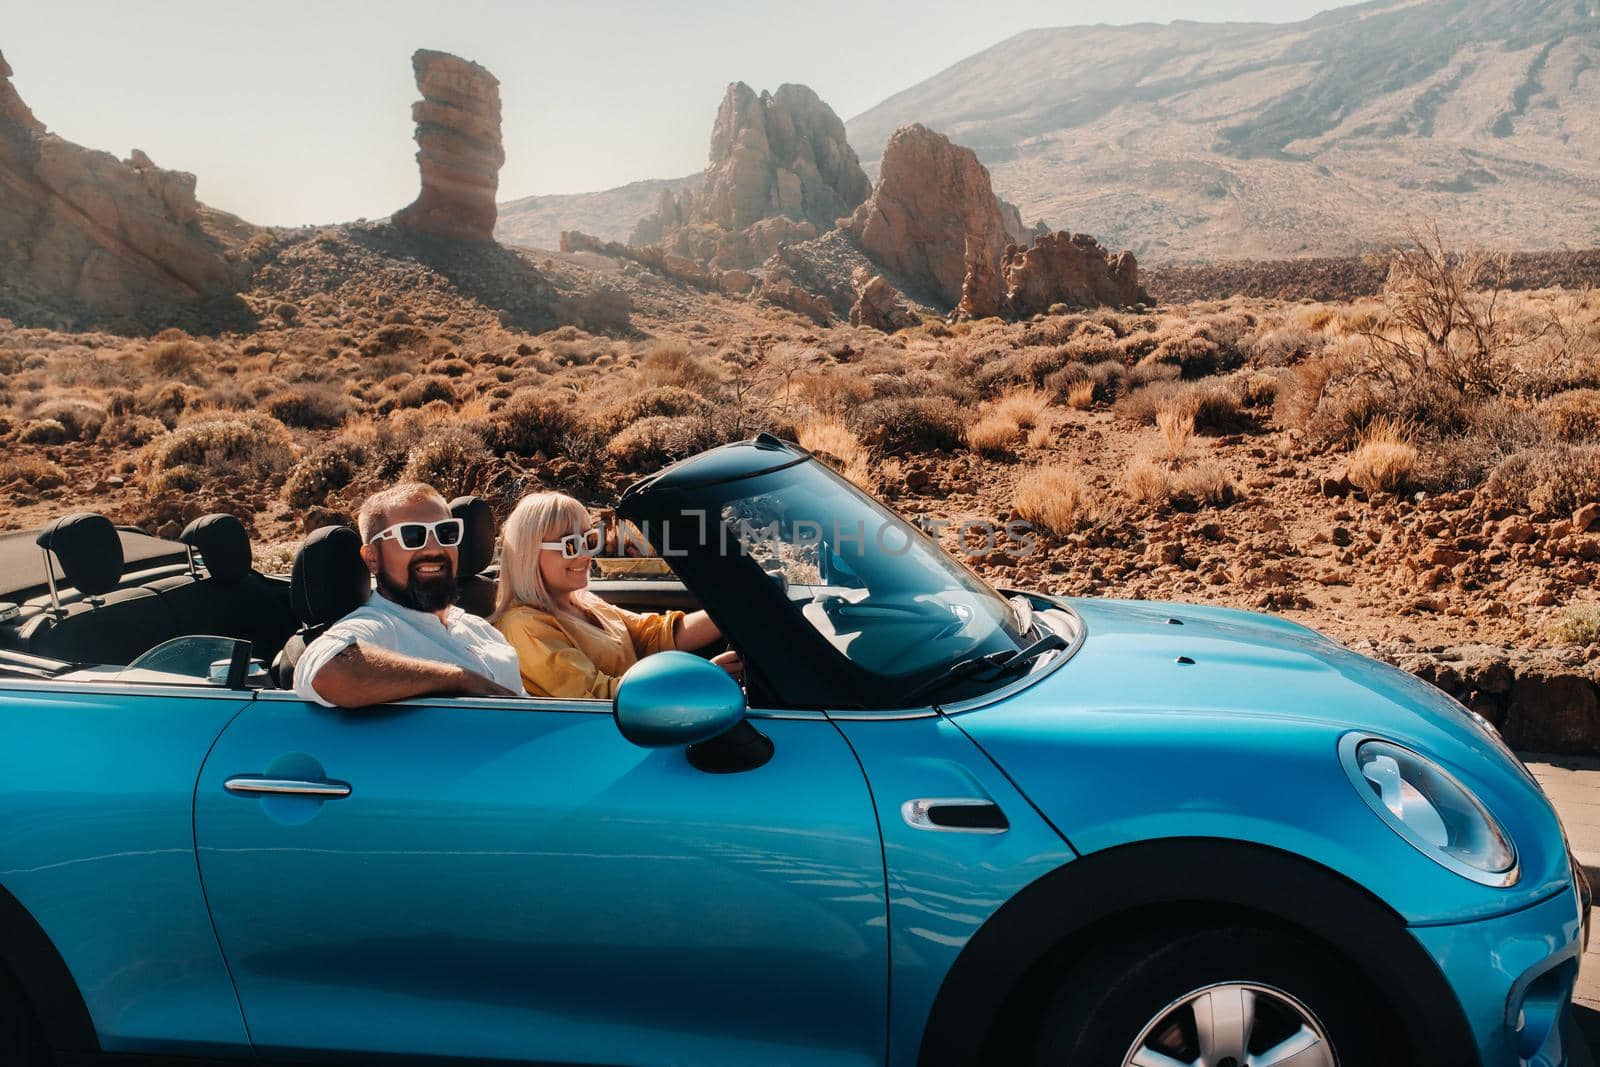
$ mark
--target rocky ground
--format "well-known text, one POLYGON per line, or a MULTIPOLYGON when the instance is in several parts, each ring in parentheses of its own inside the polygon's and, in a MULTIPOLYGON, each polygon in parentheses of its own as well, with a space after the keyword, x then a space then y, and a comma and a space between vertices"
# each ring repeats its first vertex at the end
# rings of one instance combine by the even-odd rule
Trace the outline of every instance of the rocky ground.
POLYGON ((1504 333, 1506 376, 1494 391, 1374 393, 1370 361, 1390 310, 1382 301, 1318 304, 1249 299, 951 324, 936 319, 889 334, 832 320, 824 326, 754 297, 709 292, 632 261, 599 254, 469 250, 376 225, 276 235, 253 251, 253 282, 240 301, 254 328, 132 335, 0 325, 3 527, 34 528, 71 509, 89 508, 169 534, 194 515, 224 509, 247 519, 268 566, 283 566, 304 531, 349 514, 369 488, 405 475, 488 496, 503 514, 523 491, 555 485, 604 506, 632 479, 680 455, 765 428, 801 439, 910 517, 948 521, 942 539, 957 551, 961 521, 1033 523, 1037 550, 1020 559, 973 544, 976 568, 998 584, 1071 594, 1203 601, 1278 612, 1436 679, 1542 750, 1600 749, 1600 713, 1593 684, 1600 664, 1600 299, 1559 289, 1509 297, 1520 333, 1504 333), (1384 441, 1382 413, 1403 418, 1398 440, 1384 441))

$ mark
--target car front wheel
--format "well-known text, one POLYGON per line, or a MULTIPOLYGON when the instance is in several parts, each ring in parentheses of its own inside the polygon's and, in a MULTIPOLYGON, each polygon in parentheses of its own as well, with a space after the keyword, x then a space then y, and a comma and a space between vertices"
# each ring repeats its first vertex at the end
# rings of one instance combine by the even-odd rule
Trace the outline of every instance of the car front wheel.
POLYGON ((1408 1062, 1408 1051, 1400 1047, 1380 1056, 1377 1041, 1379 1017, 1358 979, 1324 949, 1290 932, 1243 926, 1170 931, 1148 934, 1120 946, 1106 943, 1066 975, 1045 1012, 1034 1057, 1035 1067, 1366 1067, 1371 1064, 1408 1062))
POLYGON ((4 968, 0 966, 0 1067, 45 1067, 50 1061, 21 991, 4 968))

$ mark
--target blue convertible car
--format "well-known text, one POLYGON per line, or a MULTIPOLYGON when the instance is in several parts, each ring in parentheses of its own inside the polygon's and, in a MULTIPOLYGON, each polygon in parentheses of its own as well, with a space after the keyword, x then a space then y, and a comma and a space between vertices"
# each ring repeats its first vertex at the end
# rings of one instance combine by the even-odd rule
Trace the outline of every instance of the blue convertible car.
MULTIPOLYGON (((255 573, 243 526, 213 515, 168 543, 84 513, 0 542, 5 619, 0 634, 0 1062, 474 1062, 672 1065, 1054 1065, 1096 1067, 1560 1064, 1588 904, 1551 805, 1491 727, 1439 692, 1294 623, 1224 608, 997 593, 891 513, 796 447, 765 437, 700 454, 634 486, 618 505, 676 576, 600 581, 596 591, 632 608, 707 607, 747 664, 744 688, 695 655, 662 652, 632 669, 614 704, 585 700, 423 699, 353 711, 298 700, 287 687, 303 641, 369 595, 353 532, 331 527, 309 537, 288 581, 255 573)), ((462 500, 470 529, 458 573, 479 594, 494 540, 482 501, 462 500)))

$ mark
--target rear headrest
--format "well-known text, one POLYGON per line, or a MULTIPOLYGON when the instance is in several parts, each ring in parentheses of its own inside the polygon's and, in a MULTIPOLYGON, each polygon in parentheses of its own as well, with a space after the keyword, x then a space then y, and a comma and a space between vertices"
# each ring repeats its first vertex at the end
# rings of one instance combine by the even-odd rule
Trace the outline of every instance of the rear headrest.
POLYGON ((60 564, 66 582, 84 594, 94 596, 113 591, 120 583, 124 562, 121 541, 114 524, 104 516, 81 511, 56 520, 38 535, 35 543, 53 554, 60 564))
POLYGON ((325 526, 312 533, 297 552, 291 574, 290 601, 291 610, 302 622, 312 626, 329 625, 364 604, 370 592, 370 573, 360 555, 361 541, 356 531, 344 526, 325 526))
POLYGON ((467 495, 452 500, 449 505, 452 516, 463 519, 464 525, 463 539, 458 549, 457 578, 461 580, 477 575, 489 566, 493 558, 495 545, 495 522, 493 512, 488 502, 479 497, 467 495))
POLYGON ((234 516, 220 513, 203 516, 190 523, 179 535, 180 541, 191 548, 201 556, 211 577, 222 584, 232 584, 241 580, 250 572, 253 560, 249 536, 242 522, 234 516))

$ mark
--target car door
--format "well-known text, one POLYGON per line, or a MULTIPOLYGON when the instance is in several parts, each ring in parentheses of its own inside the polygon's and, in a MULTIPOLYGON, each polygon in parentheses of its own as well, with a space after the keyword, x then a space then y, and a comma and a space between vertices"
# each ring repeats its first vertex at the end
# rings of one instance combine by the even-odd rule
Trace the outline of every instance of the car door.
POLYGON ((607 702, 443 699, 358 710, 331 709, 266 692, 225 731, 202 770, 196 798, 196 838, 203 885, 254 1045, 280 1059, 301 1052, 426 1054, 581 1064, 867 1064, 884 1060, 888 968, 882 852, 872 802, 861 770, 839 730, 818 713, 792 712, 752 720, 775 744, 774 758, 756 770, 716 775, 691 768, 683 749, 638 749, 619 736, 607 702))

